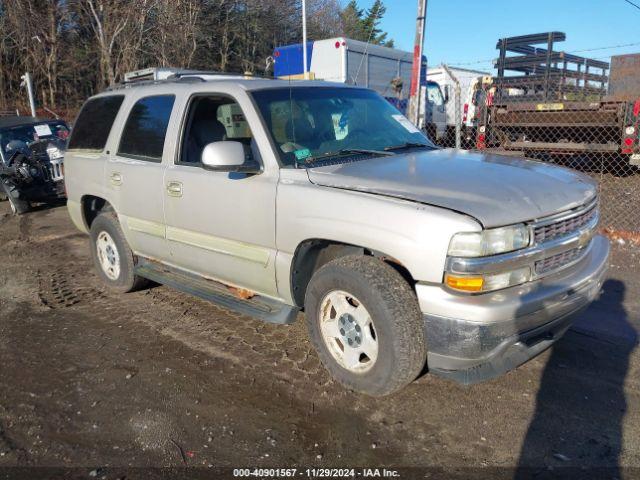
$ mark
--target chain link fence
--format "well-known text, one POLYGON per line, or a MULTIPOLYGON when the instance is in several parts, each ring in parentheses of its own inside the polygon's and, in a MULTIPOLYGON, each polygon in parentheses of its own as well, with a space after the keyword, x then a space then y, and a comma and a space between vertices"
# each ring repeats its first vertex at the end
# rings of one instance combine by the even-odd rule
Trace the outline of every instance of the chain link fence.
POLYGON ((488 153, 523 157, 571 168, 595 178, 599 184, 601 212, 601 227, 615 240, 622 244, 640 245, 640 149, 639 141, 640 115, 640 88, 636 100, 617 98, 605 92, 604 87, 591 81, 584 84, 560 76, 522 75, 516 81, 506 76, 502 79, 475 71, 450 67, 441 67, 444 73, 440 76, 431 75, 441 87, 443 101, 440 105, 432 98, 433 121, 426 132, 439 147, 460 148, 488 153))

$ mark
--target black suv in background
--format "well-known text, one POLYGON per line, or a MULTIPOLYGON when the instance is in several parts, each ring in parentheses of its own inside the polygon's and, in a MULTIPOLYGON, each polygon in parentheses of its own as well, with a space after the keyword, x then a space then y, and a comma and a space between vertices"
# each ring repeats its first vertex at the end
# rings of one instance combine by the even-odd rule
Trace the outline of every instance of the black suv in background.
POLYGON ((63 157, 69 134, 69 128, 63 120, 45 120, 32 117, 18 116, 9 117, 0 117, 0 199, 7 199, 10 203, 12 212, 19 215, 28 211, 33 203, 50 203, 64 197, 63 157))

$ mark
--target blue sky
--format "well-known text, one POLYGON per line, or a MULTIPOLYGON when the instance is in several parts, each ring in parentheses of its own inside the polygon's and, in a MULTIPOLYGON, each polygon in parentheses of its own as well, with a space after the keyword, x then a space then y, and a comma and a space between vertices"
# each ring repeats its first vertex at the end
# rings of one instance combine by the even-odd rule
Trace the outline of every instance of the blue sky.
MULTIPOLYGON (((587 49, 634 43, 638 45, 623 48, 607 49, 579 53, 580 55, 607 60, 611 54, 640 52, 640 10, 622 0, 454 0, 428 0, 428 8, 425 49, 429 64, 434 65, 443 62, 455 64, 484 61, 463 66, 474 69, 491 70, 491 62, 485 61, 497 57, 495 46, 497 38, 550 31, 561 31, 566 33, 568 39, 557 48, 569 52, 587 49)), ((406 50, 412 50, 418 0, 384 0, 387 12, 381 25, 396 42, 396 47, 406 50)), ((374 0, 358 0, 359 6, 366 9, 374 0)), ((640 0, 632 0, 639 5, 640 0)))

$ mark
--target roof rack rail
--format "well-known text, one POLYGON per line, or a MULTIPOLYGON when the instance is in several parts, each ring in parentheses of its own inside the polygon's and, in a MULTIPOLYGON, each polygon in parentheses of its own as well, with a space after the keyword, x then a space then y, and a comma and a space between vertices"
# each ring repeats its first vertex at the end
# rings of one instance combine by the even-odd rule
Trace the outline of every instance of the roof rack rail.
POLYGON ((235 77, 252 78, 268 79, 271 78, 262 75, 250 73, 247 72, 243 73, 215 71, 214 70, 210 71, 202 70, 204 71, 179 71, 169 76, 168 78, 183 78, 188 77, 211 76, 235 77))
POLYGON ((156 67, 129 72, 124 75, 124 81, 107 88, 107 91, 111 91, 138 86, 145 86, 165 83, 168 82, 202 82, 212 80, 234 78, 238 79, 249 78, 259 78, 266 79, 271 78, 255 74, 214 71, 180 69, 165 67, 156 67))

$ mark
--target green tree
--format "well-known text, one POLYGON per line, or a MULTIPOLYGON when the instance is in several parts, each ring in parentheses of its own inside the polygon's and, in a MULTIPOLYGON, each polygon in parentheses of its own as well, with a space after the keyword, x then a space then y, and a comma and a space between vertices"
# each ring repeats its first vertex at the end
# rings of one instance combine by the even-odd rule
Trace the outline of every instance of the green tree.
POLYGON ((363 26, 363 19, 364 11, 358 7, 356 0, 351 0, 342 11, 340 15, 342 24, 342 28, 344 36, 354 39, 364 41, 368 39, 368 34, 365 33, 363 26), (367 38, 364 38, 366 34, 367 38))
POLYGON ((389 47, 393 47, 393 40, 388 38, 388 33, 383 31, 379 26, 383 17, 386 12, 386 8, 381 0, 376 0, 372 6, 366 12, 358 7, 357 0, 350 0, 340 13, 343 33, 346 37, 375 44, 389 47))

